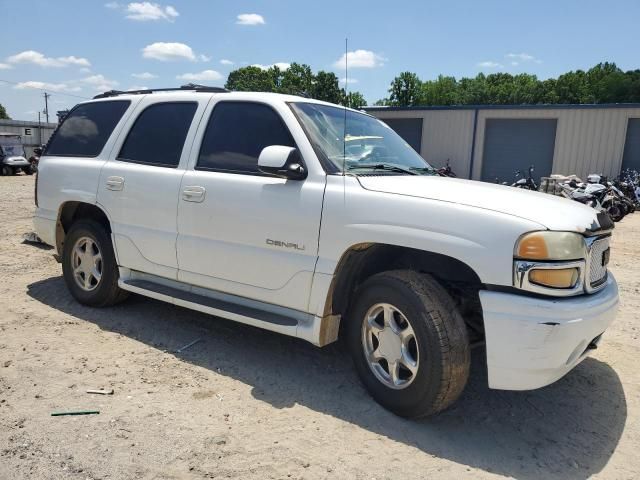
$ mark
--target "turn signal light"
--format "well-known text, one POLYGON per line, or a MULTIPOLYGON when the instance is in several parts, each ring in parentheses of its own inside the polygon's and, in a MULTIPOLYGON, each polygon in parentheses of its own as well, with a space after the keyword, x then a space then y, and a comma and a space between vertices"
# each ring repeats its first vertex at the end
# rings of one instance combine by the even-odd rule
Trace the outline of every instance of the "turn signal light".
POLYGON ((529 281, 536 284, 548 287, 557 288, 573 288, 578 280, 579 276, 579 270, 576 268, 568 268, 564 269, 534 269, 529 272, 529 281))
POLYGON ((519 242, 517 252, 517 257, 535 260, 546 260, 549 256, 547 245, 544 236, 539 233, 535 233, 526 236, 519 242))

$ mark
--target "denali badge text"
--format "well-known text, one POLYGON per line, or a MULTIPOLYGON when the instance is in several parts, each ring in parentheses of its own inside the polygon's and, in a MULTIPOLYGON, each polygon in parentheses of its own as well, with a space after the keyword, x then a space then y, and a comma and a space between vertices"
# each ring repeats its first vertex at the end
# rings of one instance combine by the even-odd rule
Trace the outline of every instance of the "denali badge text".
POLYGON ((305 246, 302 244, 296 244, 298 243, 279 241, 281 240, 266 239, 266 244, 273 246, 287 248, 294 249, 302 251, 305 250, 305 246))

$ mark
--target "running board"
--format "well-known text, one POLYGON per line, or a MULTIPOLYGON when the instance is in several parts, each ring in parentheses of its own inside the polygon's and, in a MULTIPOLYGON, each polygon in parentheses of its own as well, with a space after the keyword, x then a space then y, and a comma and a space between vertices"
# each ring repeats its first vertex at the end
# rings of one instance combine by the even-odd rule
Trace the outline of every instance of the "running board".
POLYGON ((265 309, 258 308, 259 302, 241 298, 219 292, 211 291, 211 296, 202 294, 192 290, 206 291, 207 290, 176 282, 176 286, 167 285, 166 280, 161 283, 150 280, 137 278, 124 279, 117 282, 122 289, 194 310, 251 325, 268 330, 297 337, 296 332, 298 327, 312 321, 313 315, 264 303, 265 309), (254 305, 244 305, 238 302, 251 303, 254 305))

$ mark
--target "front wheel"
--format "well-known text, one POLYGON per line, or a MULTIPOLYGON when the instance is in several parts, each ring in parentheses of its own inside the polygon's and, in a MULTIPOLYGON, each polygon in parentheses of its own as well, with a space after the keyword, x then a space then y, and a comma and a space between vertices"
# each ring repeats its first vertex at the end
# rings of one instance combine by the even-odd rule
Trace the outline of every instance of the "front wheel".
POLYGON ((470 363, 469 342, 465 324, 450 296, 432 276, 406 270, 379 273, 366 280, 356 293, 357 297, 347 317, 346 339, 358 373, 368 391, 378 403, 400 416, 412 418, 427 416, 443 410, 457 399, 466 385, 470 363))
POLYGON ((66 236, 63 248, 62 260, 63 274, 66 285, 72 295, 79 303, 91 306, 103 307, 115 304, 126 298, 128 292, 121 290, 117 285, 119 274, 110 237, 105 228, 100 224, 92 220, 80 220, 72 225, 66 236))

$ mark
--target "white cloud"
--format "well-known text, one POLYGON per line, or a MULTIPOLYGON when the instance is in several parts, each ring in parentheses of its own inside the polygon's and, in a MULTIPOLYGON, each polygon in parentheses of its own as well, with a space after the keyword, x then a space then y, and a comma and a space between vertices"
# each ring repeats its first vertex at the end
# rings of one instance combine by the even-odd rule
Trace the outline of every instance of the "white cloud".
POLYGON ((11 65, 3 63, 0 63, 0 70, 12 69, 13 67, 11 65))
POLYGON ((196 61, 196 57, 192 49, 186 44, 174 42, 157 42, 146 46, 142 51, 144 58, 154 59, 162 61, 187 60, 196 61))
POLYGON ((353 78, 340 78, 339 81, 340 83, 345 84, 355 84, 359 82, 357 79, 353 78))
POLYGON ((268 65, 258 64, 252 64, 251 66, 257 67, 263 70, 267 70, 273 67, 277 67, 282 71, 287 70, 290 66, 290 64, 285 62, 279 62, 272 64, 268 65))
POLYGON ((55 58, 47 57, 43 54, 39 52, 31 50, 27 50, 11 56, 7 58, 7 62, 15 64, 22 64, 22 63, 38 65, 44 67, 64 67, 72 65, 87 67, 91 65, 87 59, 73 56, 59 57, 55 58))
POLYGON ((109 2, 104 4, 105 7, 111 9, 116 9, 120 8, 120 4, 117 2, 109 2))
POLYGON ((510 53, 504 56, 509 59, 516 59, 522 61, 527 61, 534 60, 534 57, 526 53, 521 53, 517 54, 513 53, 510 53))
POLYGON ((90 73, 91 71, 91 69, 87 67, 83 67, 78 70, 82 73, 90 73))
POLYGON ((222 79, 224 77, 219 72, 212 70, 205 70, 198 73, 186 73, 175 77, 180 80, 191 81, 217 81, 222 79))
POLYGON ((48 90, 56 92, 66 91, 69 92, 74 92, 82 90, 79 86, 72 87, 67 84, 63 83, 52 83, 37 81, 24 81, 26 82, 21 82, 14 86, 14 88, 19 89, 33 88, 40 89, 48 90))
POLYGON ((382 66, 386 60, 380 55, 372 51, 361 49, 349 52, 342 55, 333 65, 335 68, 344 69, 346 60, 348 60, 348 68, 373 68, 382 66))
POLYGON ((221 59, 219 64, 226 65, 230 66, 236 64, 232 61, 227 59, 221 59))
POLYGON ((476 65, 481 68, 487 68, 492 69, 499 68, 503 68, 505 67, 501 64, 493 61, 485 61, 477 63, 479 64, 476 65))
POLYGON ((146 86, 133 85, 129 87, 126 89, 132 91, 141 90, 146 90, 149 88, 146 86))
POLYGON ((130 75, 133 77, 139 79, 152 79, 157 78, 157 75, 148 72, 144 72, 142 73, 135 73, 130 75))
POLYGON ((243 25, 260 25, 266 23, 263 16, 255 13, 246 13, 237 15, 237 19, 236 24, 243 25))
POLYGON ((131 20, 142 21, 149 21, 164 20, 172 22, 180 15, 173 6, 168 5, 163 7, 162 5, 156 3, 146 2, 134 2, 128 4, 125 11, 126 17, 131 20))
POLYGON ((79 81, 81 83, 89 86, 93 88, 97 91, 106 91, 114 89, 119 83, 118 81, 107 79, 104 75, 98 74, 99 75, 94 75, 84 78, 79 81))
POLYGON ((202 62, 207 62, 211 61, 212 57, 203 54, 199 54, 198 57, 198 59, 202 62))

